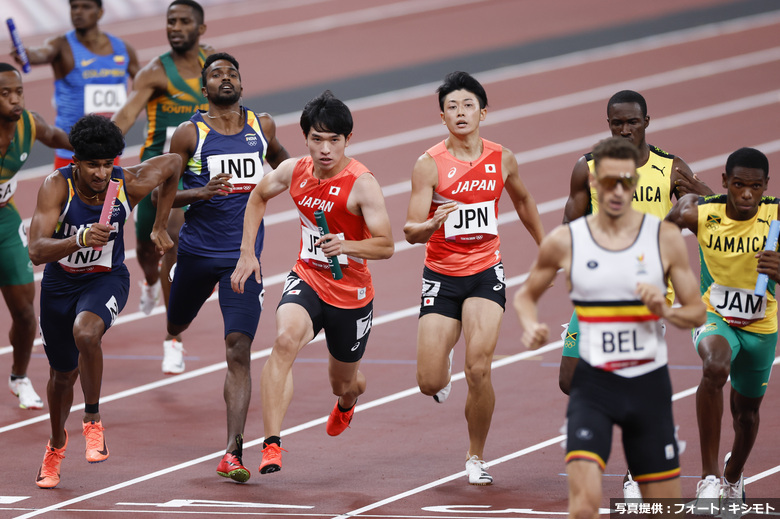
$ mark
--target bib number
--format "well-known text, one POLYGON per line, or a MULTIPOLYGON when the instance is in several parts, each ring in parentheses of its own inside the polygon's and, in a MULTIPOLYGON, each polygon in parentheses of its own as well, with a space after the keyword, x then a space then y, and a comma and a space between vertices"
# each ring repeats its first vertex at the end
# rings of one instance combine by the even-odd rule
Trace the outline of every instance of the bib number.
POLYGON ((5 206, 10 200, 14 194, 17 188, 17 181, 15 177, 6 182, 0 185, 0 207, 5 206))
POLYGON ((125 84, 87 84, 84 88, 84 104, 85 114, 95 113, 102 114, 112 114, 118 111, 122 107, 126 100, 127 95, 125 84))
POLYGON ((710 289, 709 301, 713 307, 731 326, 740 327, 746 326, 765 317, 766 313, 766 298, 754 294, 752 289, 746 289, 723 286, 713 283, 710 289))
POLYGON ((233 193, 247 193, 253 190, 261 180, 264 174, 262 161, 258 153, 239 153, 237 154, 230 154, 212 155, 208 157, 207 161, 209 172, 212 177, 219 174, 226 173, 232 175, 230 180, 234 188, 233 193))
POLYGON ((450 241, 469 243, 491 240, 497 236, 497 221, 495 213, 495 201, 491 200, 485 202, 470 204, 462 204, 445 219, 444 228, 445 238, 450 241))
POLYGON ((595 367, 608 371, 612 371, 645 363, 655 360, 658 349, 658 337, 656 332, 657 320, 640 323, 588 323, 589 352, 591 353, 591 364, 595 367))
POLYGON ((66 272, 73 273, 83 273, 106 272, 111 271, 113 252, 114 240, 110 240, 102 249, 101 251, 97 251, 92 248, 83 248, 59 260, 60 265, 66 272))
MULTIPOLYGON (((320 237, 319 233, 306 227, 301 227, 302 233, 302 238, 301 259, 312 266, 325 269, 329 268, 328 260, 322 251, 319 246, 313 245, 320 237)), ((337 257, 342 268, 348 267, 348 258, 344 253, 337 257)), ((337 235, 342 239, 344 238, 343 232, 337 235)))

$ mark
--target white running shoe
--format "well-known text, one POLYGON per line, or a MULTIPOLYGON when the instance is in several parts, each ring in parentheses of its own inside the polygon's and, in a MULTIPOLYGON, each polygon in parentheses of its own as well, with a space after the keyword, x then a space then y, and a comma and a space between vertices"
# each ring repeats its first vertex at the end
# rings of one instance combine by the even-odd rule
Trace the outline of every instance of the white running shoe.
POLYGON ((742 504, 746 503, 746 497, 744 487, 744 474, 740 474, 739 480, 733 484, 728 481, 725 476, 726 467, 731 457, 731 452, 726 454, 724 461, 723 484, 722 488, 723 492, 722 499, 741 500, 742 504))
POLYGON ((153 285, 149 286, 145 280, 140 284, 141 288, 141 296, 139 302, 139 310, 146 315, 150 315, 157 303, 160 297, 161 285, 159 280, 153 285))
POLYGON ((179 374, 185 371, 185 364, 183 356, 184 350, 182 343, 175 339, 165 340, 163 343, 164 356, 162 362, 162 372, 165 374, 179 374))
POLYGON ((720 499, 722 495, 722 486, 720 478, 713 475, 708 475, 697 483, 696 498, 694 502, 696 513, 700 515, 719 515, 720 499))
MULTIPOLYGON (((444 388, 443 388, 433 396, 434 400, 439 403, 444 403, 447 399, 451 391, 452 385, 450 380, 444 388)), ((452 361, 454 354, 454 348, 449 352, 448 365, 448 369, 451 380, 452 361)))
POLYGON ((466 471, 468 478, 469 484, 476 485, 491 485, 494 479, 485 471, 489 468, 487 464, 484 460, 481 460, 475 455, 469 458, 466 463, 466 471))
POLYGON ((634 481, 629 471, 627 474, 627 481, 624 482, 623 487, 623 495, 625 501, 637 502, 641 502, 642 497, 639 485, 636 481, 634 481))
POLYGON ((14 380, 13 381, 9 375, 9 381, 8 383, 10 391, 19 398, 19 407, 23 409, 43 409, 43 401, 34 389, 30 380, 27 376, 14 380))
POLYGON ((568 423, 568 419, 566 417, 564 423, 559 430, 559 433, 563 434, 565 436, 563 440, 561 441, 560 445, 562 449, 566 450, 567 448, 567 435, 568 431, 567 427, 568 423))

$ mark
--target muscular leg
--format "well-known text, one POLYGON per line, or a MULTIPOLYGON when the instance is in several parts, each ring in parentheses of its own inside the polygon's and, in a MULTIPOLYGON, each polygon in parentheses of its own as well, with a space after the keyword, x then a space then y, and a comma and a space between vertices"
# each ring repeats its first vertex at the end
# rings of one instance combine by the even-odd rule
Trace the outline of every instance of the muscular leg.
POLYGON ((596 462, 582 460, 575 460, 567 463, 567 468, 569 492, 569 519, 599 519, 599 507, 602 497, 602 471, 596 462))
POLYGON ((293 396, 293 388, 292 367, 299 351, 314 338, 311 319, 305 309, 300 305, 289 303, 278 307, 276 315, 277 334, 273 347, 272 352, 262 370, 261 383, 261 389, 262 409, 265 437, 280 435, 282 422, 293 396))
MULTIPOLYGON (((74 323, 73 332, 76 345, 79 351, 79 372, 85 403, 90 404, 99 403, 102 380, 103 366, 103 357, 101 345, 102 337, 105 332, 105 324, 99 316, 89 311, 83 311, 77 315, 74 323)), ((83 417, 83 422, 100 421, 100 413, 85 413, 83 417)))
POLYGON ((242 435, 244 431, 251 395, 250 353, 252 340, 242 333, 234 332, 227 335, 225 340, 226 346, 226 358, 228 366, 225 380, 223 393, 227 411, 227 422, 228 442, 227 453, 238 448, 235 439, 237 435, 242 435))
MULTIPOLYGON (((177 208, 172 209, 169 217, 167 231, 173 242, 173 247, 163 255, 159 273, 161 284, 163 298, 163 302, 167 309, 170 292, 171 283, 169 279, 169 274, 172 267, 177 262, 177 256, 179 236, 180 229, 184 222, 184 211, 177 208)), ((181 343, 181 335, 175 336, 168 334, 165 340, 170 340, 174 338, 181 343)))
POLYGON ((432 396, 445 387, 450 381, 448 358, 450 352, 459 338, 461 331, 461 322, 452 318, 437 314, 427 314, 419 318, 417 340, 417 382, 421 392, 426 395, 432 396))
POLYGON ((735 435, 732 446, 731 455, 726 472, 724 476, 729 482, 736 483, 739 479, 757 436, 760 420, 759 410, 763 397, 751 398, 741 395, 732 388, 730 396, 730 404, 735 435))
POLYGON ((721 423, 723 411, 723 388, 728 378, 730 371, 731 348, 725 338, 713 334, 701 340, 698 347, 698 352, 703 361, 703 374, 696 395, 696 407, 701 449, 702 465, 702 477, 709 475, 720 476, 718 453, 721 433, 721 423))
MULTIPOLYGON (((663 511, 670 503, 664 503, 659 500, 671 498, 680 500, 682 496, 680 478, 673 479, 659 482, 647 483, 640 483, 639 485, 643 500, 646 503, 661 502, 663 511)), ((652 514, 651 517, 676 517, 673 511, 667 511, 666 513, 652 514)))
POLYGON ((366 391, 366 380, 364 375, 358 370, 360 362, 348 363, 339 361, 331 356, 329 359, 329 380, 334 393, 339 399, 339 405, 344 409, 348 409, 355 405, 358 397, 366 391))
POLYGON ((12 322, 9 334, 9 339, 13 349, 13 362, 11 374, 21 376, 26 375, 29 363, 36 332, 36 324, 34 306, 35 286, 33 282, 25 285, 5 286, 0 288, 9 310, 12 322))
POLYGON ((571 383, 579 358, 575 357, 562 356, 559 371, 559 387, 564 394, 569 395, 571 387, 571 383))
POLYGON ((138 240, 136 246, 137 260, 142 269, 146 283, 150 286, 154 285, 160 279, 159 266, 159 261, 160 257, 156 250, 154 243, 150 240, 138 240))
POLYGON ((469 298, 463 304, 463 326, 466 348, 465 372, 468 389, 465 411, 469 434, 469 456, 477 455, 481 460, 492 418, 495 402, 495 396, 491 380, 491 365, 503 314, 501 307, 495 302, 480 298, 469 298))
POLYGON ((66 441, 65 428, 65 424, 70 412, 73 401, 73 388, 79 375, 78 368, 68 372, 60 372, 50 368, 50 378, 47 385, 47 400, 49 405, 49 409, 51 430, 51 446, 58 449, 63 447, 66 441))

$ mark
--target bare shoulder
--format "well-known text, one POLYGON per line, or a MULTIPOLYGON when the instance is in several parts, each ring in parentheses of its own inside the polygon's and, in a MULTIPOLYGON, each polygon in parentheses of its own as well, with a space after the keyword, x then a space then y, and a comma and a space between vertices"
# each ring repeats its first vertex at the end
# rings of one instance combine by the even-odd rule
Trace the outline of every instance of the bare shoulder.
POLYGON ((148 63, 140 69, 134 79, 134 89, 138 90, 144 88, 165 89, 167 86, 167 76, 163 65, 159 57, 154 58, 148 63))

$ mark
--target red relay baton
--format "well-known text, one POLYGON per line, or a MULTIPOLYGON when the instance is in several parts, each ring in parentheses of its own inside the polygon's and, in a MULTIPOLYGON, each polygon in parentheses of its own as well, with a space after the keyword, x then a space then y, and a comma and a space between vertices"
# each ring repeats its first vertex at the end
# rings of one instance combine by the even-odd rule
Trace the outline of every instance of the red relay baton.
MULTIPOLYGON (((100 216, 99 223, 105 225, 109 225, 112 213, 113 206, 117 198, 119 186, 119 182, 111 178, 106 191, 106 195, 100 216)), ((102 251, 102 246, 92 248, 97 251, 102 251)))

